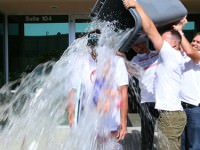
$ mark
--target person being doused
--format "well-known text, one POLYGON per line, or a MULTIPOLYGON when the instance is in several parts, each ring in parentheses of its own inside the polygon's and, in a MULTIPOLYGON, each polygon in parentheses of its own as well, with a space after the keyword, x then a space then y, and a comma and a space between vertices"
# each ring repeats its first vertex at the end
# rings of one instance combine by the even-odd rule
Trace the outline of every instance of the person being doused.
POLYGON ((102 115, 102 119, 100 127, 106 127, 110 132, 109 136, 117 139, 122 140, 127 132, 127 124, 128 102, 128 97, 127 93, 128 85, 128 75, 125 64, 122 58, 118 56, 111 56, 100 61, 98 58, 98 54, 101 50, 97 53, 97 49, 100 35, 101 34, 100 30, 94 30, 88 34, 87 44, 89 52, 89 57, 85 57, 87 58, 81 66, 81 72, 79 75, 75 75, 73 78, 74 83, 72 83, 73 87, 71 91, 67 96, 71 98, 71 102, 68 106, 68 119, 70 126, 74 126, 74 122, 80 122, 77 120, 81 119, 80 114, 84 113, 86 109, 91 109, 89 107, 95 107, 102 115), (76 111, 75 100, 78 96, 79 101, 80 105, 79 106, 78 111, 76 111), (89 104, 89 106, 86 108, 85 104, 89 104), (75 114, 78 112, 78 115, 75 114))

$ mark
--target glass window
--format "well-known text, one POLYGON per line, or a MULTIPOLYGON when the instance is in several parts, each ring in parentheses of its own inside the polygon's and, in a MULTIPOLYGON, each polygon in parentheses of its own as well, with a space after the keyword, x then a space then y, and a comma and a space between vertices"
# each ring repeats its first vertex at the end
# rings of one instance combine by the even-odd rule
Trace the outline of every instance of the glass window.
POLYGON ((30 16, 8 16, 8 21, 9 25, 8 27, 9 33, 9 37, 8 41, 9 45, 9 80, 11 81, 19 78, 22 72, 29 72, 33 70, 38 64, 43 63, 50 60, 58 60, 62 54, 68 46, 68 38, 69 33, 68 16, 59 15, 43 16, 36 16, 32 15, 30 16))
POLYGON ((192 40, 195 33, 195 29, 196 31, 195 26, 195 21, 189 21, 184 27, 183 29, 186 36, 189 41, 191 41, 192 40))
POLYGON ((5 83, 4 76, 4 56, 3 58, 4 54, 4 17, 1 13, 0 16, 0 87, 5 83))
POLYGON ((195 30, 195 22, 193 21, 188 22, 184 27, 183 30, 195 30))
POLYGON ((88 19, 76 19, 75 22, 75 28, 76 34, 76 38, 80 38, 80 37, 84 36, 87 31, 91 21, 88 19))
POLYGON ((26 23, 24 27, 25 36, 48 36, 52 35, 67 34, 69 33, 68 27, 68 23, 40 23, 34 24, 26 23))
POLYGON ((199 18, 199 14, 188 14, 187 18, 188 22, 184 28, 184 32, 188 40, 191 41, 196 33, 199 31, 200 31, 200 26, 199 28, 200 23, 199 18))

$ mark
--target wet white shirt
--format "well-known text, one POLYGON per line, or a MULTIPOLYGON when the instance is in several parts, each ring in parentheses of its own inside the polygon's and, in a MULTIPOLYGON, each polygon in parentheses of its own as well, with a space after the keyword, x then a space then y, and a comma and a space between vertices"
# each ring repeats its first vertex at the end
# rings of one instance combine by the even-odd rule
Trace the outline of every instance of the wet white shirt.
MULTIPOLYGON (((111 84, 114 84, 111 86, 115 86, 111 89, 115 89, 118 90, 118 87, 125 85, 128 85, 128 74, 123 58, 119 57, 120 56, 115 56, 113 60, 113 66, 112 64, 113 70, 112 74, 110 81, 111 84)), ((111 131, 115 131, 119 129, 120 123, 120 107, 117 107, 117 103, 121 100, 121 97, 116 97, 111 101, 116 101, 112 103, 115 104, 112 107, 110 113, 109 111, 109 115, 105 116, 105 118, 103 118, 103 124, 111 131)))
POLYGON ((150 51, 150 53, 148 54, 138 54, 130 61, 137 64, 144 70, 143 74, 141 78, 140 86, 141 92, 141 103, 150 102, 155 102, 155 96, 153 92, 154 90, 153 88, 155 76, 155 71, 157 64, 158 57, 158 53, 154 51, 150 51))
MULTIPOLYGON (((78 89, 77 91, 85 97, 83 98, 82 98, 81 102, 84 106, 87 102, 87 106, 91 105, 92 103, 94 106, 93 100, 94 94, 97 94, 93 92, 95 80, 98 78, 100 71, 100 76, 102 75, 105 65, 102 65, 102 62, 97 62, 97 63, 93 60, 91 56, 87 57, 89 58, 86 57, 75 64, 75 66, 78 66, 76 74, 72 76, 73 80, 73 88, 78 89)), ((111 61, 110 68, 110 72, 105 74, 106 79, 107 77, 106 85, 109 88, 113 88, 111 89, 115 92, 119 92, 117 88, 124 85, 128 85, 128 74, 123 58, 122 58, 118 56, 111 57, 111 61), (109 73, 111 73, 111 76, 109 76, 109 73)), ((107 114, 106 114, 101 118, 104 119, 100 122, 110 131, 114 131, 118 130, 120 123, 120 108, 117 107, 116 103, 121 100, 121 99, 118 95, 118 97, 113 98, 112 102, 111 111, 107 114)), ((99 96, 103 96, 105 97, 104 93, 100 93, 99 96)))

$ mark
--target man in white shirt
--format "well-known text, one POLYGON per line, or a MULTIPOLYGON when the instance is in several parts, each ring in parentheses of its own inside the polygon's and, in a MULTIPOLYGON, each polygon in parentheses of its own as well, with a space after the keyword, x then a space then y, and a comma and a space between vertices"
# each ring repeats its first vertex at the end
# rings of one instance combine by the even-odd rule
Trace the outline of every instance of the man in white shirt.
POLYGON ((160 35, 156 27, 152 21, 148 16, 140 5, 136 1, 132 0, 124 0, 123 3, 126 8, 134 7, 141 17, 142 21, 142 26, 144 31, 153 44, 154 48, 159 54, 158 64, 156 69, 155 86, 155 96, 156 104, 155 108, 159 110, 158 127, 159 133, 160 139, 159 137, 160 150, 180 150, 181 144, 181 135, 185 126, 186 122, 186 115, 182 107, 179 95, 181 84, 181 79, 183 64, 183 58, 181 52, 180 53, 181 35, 177 31, 171 30, 167 31, 160 35))
POLYGON ((153 148, 154 132, 157 116, 158 118, 158 112, 155 108, 155 100, 153 88, 153 82, 154 82, 156 66, 157 66, 158 54, 156 51, 152 51, 148 48, 147 44, 148 40, 147 37, 143 37, 136 41, 132 47, 132 48, 137 54, 131 61, 132 63, 136 63, 137 64, 142 68, 143 72, 140 83, 140 92, 141 100, 140 105, 141 129, 141 150, 152 150, 153 148))
MULTIPOLYGON (((141 150, 152 150, 153 148, 154 132, 157 116, 158 118, 158 112, 156 108, 155 110, 155 98, 153 86, 155 76, 155 72, 157 64, 158 57, 158 53, 155 51, 150 50, 147 45, 148 45, 148 39, 145 35, 141 35, 134 43, 131 47, 137 54, 137 55, 132 58, 131 63, 132 64, 136 64, 140 67, 141 71, 141 76, 139 77, 140 97, 140 101, 136 100, 136 103, 139 103, 140 114, 141 120, 141 150)), ((126 55, 118 51, 117 54, 125 58, 126 58, 126 55)))
POLYGON ((187 19, 185 17, 178 25, 174 26, 175 29, 181 33, 182 37, 183 40, 181 46, 182 44, 183 50, 187 49, 186 54, 190 56, 191 57, 185 56, 185 60, 183 73, 182 80, 180 97, 181 97, 183 107, 186 113, 187 117, 187 123, 182 136, 182 150, 188 150, 190 149, 195 150, 200 149, 200 33, 197 33, 190 44, 185 37, 182 31, 183 26, 187 23, 187 19))

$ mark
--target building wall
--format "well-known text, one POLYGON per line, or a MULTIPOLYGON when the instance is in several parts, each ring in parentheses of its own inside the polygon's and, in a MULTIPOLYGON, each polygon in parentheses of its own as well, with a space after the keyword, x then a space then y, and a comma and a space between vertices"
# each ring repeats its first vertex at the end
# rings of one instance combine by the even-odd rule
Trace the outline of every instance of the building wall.
MULTIPOLYGON (((87 28, 89 25, 90 20, 83 15, 76 16, 60 15, 7 15, 8 25, 8 54, 9 52, 8 59, 8 64, 9 75, 8 77, 9 81, 13 81, 19 78, 22 74, 30 72, 38 65, 45 62, 52 60, 57 61, 63 53, 67 48, 72 41, 79 37, 83 36, 86 31, 87 33, 87 28)), ((0 32, 2 32, 0 39, 1 39, 1 57, 4 58, 3 53, 5 53, 6 49, 3 44, 4 42, 4 37, 3 33, 4 31, 3 27, 3 23, 2 23, 0 32)), ((0 77, 1 85, 6 82, 4 78, 5 74, 4 71, 5 69, 3 59, 1 59, 1 69, 0 67, 1 76, 0 77)), ((4 19, 2 17, 1 22, 4 22, 4 19)))

